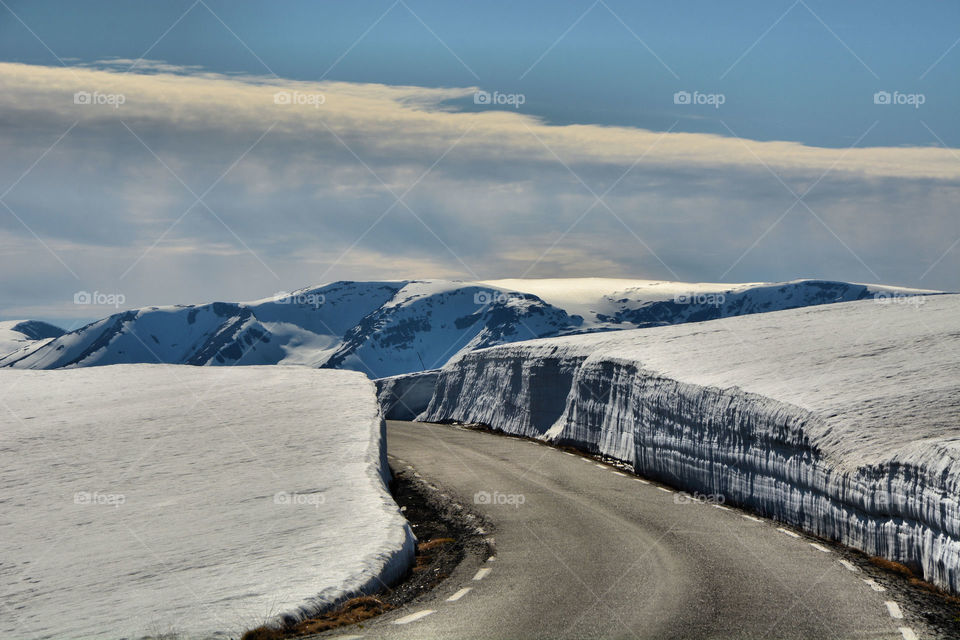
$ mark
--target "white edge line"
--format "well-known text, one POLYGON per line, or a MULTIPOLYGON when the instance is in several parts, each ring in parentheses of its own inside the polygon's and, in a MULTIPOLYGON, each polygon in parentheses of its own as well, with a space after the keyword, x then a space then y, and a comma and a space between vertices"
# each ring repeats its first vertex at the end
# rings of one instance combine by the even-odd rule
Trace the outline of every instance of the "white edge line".
POLYGON ((461 589, 446 599, 447 602, 454 602, 460 599, 470 592, 472 588, 470 587, 466 587, 461 589))
POLYGON ((715 507, 714 508, 727 511, 731 511, 732 510, 728 507, 722 505, 716 504, 715 504, 711 506, 715 507))
POLYGON ((886 601, 885 604, 889 613, 890 617, 896 619, 903 619, 903 613, 899 605, 894 601, 886 601))
POLYGON ((852 572, 858 572, 859 570, 855 565, 850 562, 846 560, 839 560, 840 564, 844 566, 847 569, 852 572))
POLYGON ((831 553, 833 552, 829 549, 819 544, 815 543, 810 543, 811 546, 819 551, 826 553, 831 553))
POLYGON ((432 610, 423 610, 418 612, 408 615, 393 622, 398 625, 403 625, 411 623, 430 615, 436 611, 432 610))
POLYGON ((784 528, 779 528, 776 530, 794 538, 800 538, 800 535, 794 532, 788 530, 784 528))
POLYGON ((756 522, 760 523, 765 522, 760 518, 758 518, 754 516, 746 514, 741 514, 743 518, 756 522))

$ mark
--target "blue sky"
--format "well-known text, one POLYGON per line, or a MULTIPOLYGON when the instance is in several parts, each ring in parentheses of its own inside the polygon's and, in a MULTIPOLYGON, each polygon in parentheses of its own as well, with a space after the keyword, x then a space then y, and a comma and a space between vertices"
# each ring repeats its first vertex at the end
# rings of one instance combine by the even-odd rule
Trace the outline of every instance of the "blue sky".
POLYGON ((674 91, 695 89, 725 93, 724 120, 739 136, 762 140, 792 140, 820 146, 845 147, 853 143, 873 120, 882 115, 882 122, 863 142, 873 145, 936 144, 937 140, 907 112, 879 112, 870 108, 872 93, 881 89, 924 93, 927 97, 923 120, 950 146, 959 146, 955 108, 960 98, 956 72, 960 50, 942 58, 960 37, 960 4, 939 0, 923 2, 858 1, 648 2, 567 2, 547 1, 456 3, 435 1, 333 2, 299 1, 272 3, 223 0, 160 2, 64 2, 7 0, 11 7, 43 42, 7 13, 0 20, 0 60, 56 65, 56 56, 90 62, 110 57, 137 59, 155 42, 147 57, 179 65, 199 65, 218 72, 273 73, 285 78, 441 86, 473 86, 526 94, 524 110, 555 122, 613 124, 664 130, 680 118, 676 130, 729 133, 706 108, 693 113, 676 107, 670 99, 674 91))
POLYGON ((335 278, 614 276, 712 281, 750 281, 818 277, 960 290, 958 195, 960 5, 946 2, 519 2, 156 2, 5 0, 0 6, 0 137, 6 153, 0 164, 3 318, 41 317, 69 324, 113 311, 72 306, 73 291, 123 291, 127 306, 254 298, 335 278), (70 95, 110 88, 127 99, 118 109, 73 105, 70 95), (283 109, 264 100, 278 90, 325 97, 319 108, 283 109), (523 98, 519 108, 474 103, 477 90, 523 98), (878 91, 906 104, 876 104, 878 91), (679 91, 706 103, 684 104, 679 91))

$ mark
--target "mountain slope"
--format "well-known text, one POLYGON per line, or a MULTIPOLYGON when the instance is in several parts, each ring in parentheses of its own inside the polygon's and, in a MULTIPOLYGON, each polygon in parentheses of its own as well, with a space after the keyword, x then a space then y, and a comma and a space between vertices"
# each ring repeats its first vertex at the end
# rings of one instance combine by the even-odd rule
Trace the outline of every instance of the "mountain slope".
POLYGON ((228 365, 289 364, 358 370, 377 378, 438 367, 476 349, 542 337, 673 324, 837 302, 876 298, 889 301, 910 301, 913 295, 937 293, 871 285, 807 280, 772 284, 705 284, 597 279, 518 280, 482 282, 432 281, 337 282, 247 303, 214 302, 202 305, 151 307, 118 313, 77 330, 26 347, 0 358, 0 367, 45 369, 145 362, 202 365, 228 365))
POLYGON ((0 356, 9 354, 13 352, 34 345, 39 341, 45 342, 63 335, 66 331, 49 323, 36 320, 17 320, 0 322, 0 356))

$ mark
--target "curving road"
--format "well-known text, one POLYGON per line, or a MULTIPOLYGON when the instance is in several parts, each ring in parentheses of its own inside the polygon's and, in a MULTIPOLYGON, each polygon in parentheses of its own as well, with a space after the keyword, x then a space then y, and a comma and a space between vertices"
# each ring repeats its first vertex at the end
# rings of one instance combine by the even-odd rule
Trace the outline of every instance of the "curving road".
POLYGON ((778 528, 774 522, 702 503, 684 503, 680 494, 582 457, 539 444, 476 431, 417 423, 388 422, 388 445, 393 465, 409 465, 455 498, 487 516, 495 526, 496 559, 469 559, 434 592, 361 628, 342 629, 333 636, 377 638, 631 638, 635 639, 756 638, 913 638, 915 621, 895 617, 903 612, 889 593, 842 550, 778 528), (491 493, 491 504, 473 504, 476 492, 491 493))

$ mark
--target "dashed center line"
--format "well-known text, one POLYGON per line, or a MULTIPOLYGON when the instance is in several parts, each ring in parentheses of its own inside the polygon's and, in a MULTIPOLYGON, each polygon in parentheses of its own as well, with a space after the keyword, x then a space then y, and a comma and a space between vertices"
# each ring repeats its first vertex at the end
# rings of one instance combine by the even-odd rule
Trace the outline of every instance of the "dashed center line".
POLYGON ((896 602, 892 601, 886 601, 885 604, 888 610, 890 616, 895 619, 903 619, 903 613, 900 607, 896 602))
POLYGON ((492 570, 491 568, 486 567, 479 569, 476 573, 473 578, 474 581, 479 581, 484 579, 492 570))
POLYGON ((881 585, 877 583, 872 579, 864 579, 863 581, 872 588, 875 592, 883 592, 887 589, 881 585))
POLYGON ((800 535, 792 531, 788 530, 784 528, 779 528, 776 530, 794 538, 800 538, 800 535))
POLYGON ((461 589, 446 599, 447 602, 454 602, 464 597, 467 593, 471 591, 472 587, 466 587, 461 589))
POLYGON ((394 624, 399 625, 403 625, 411 623, 426 617, 430 615, 436 611, 433 610, 424 610, 406 616, 394 621, 394 624))
POLYGON ((741 514, 743 518, 756 522, 761 523, 764 521, 760 518, 759 518, 746 514, 741 514))
POLYGON ((815 543, 810 543, 811 546, 819 551, 826 553, 831 553, 833 552, 829 549, 819 544, 815 543))
POLYGON ((907 627, 900 627, 899 630, 904 640, 918 640, 918 636, 916 634, 911 628, 907 627))
POLYGON ((839 560, 840 564, 844 566, 847 569, 852 572, 858 572, 859 570, 854 564, 846 560, 839 560))

